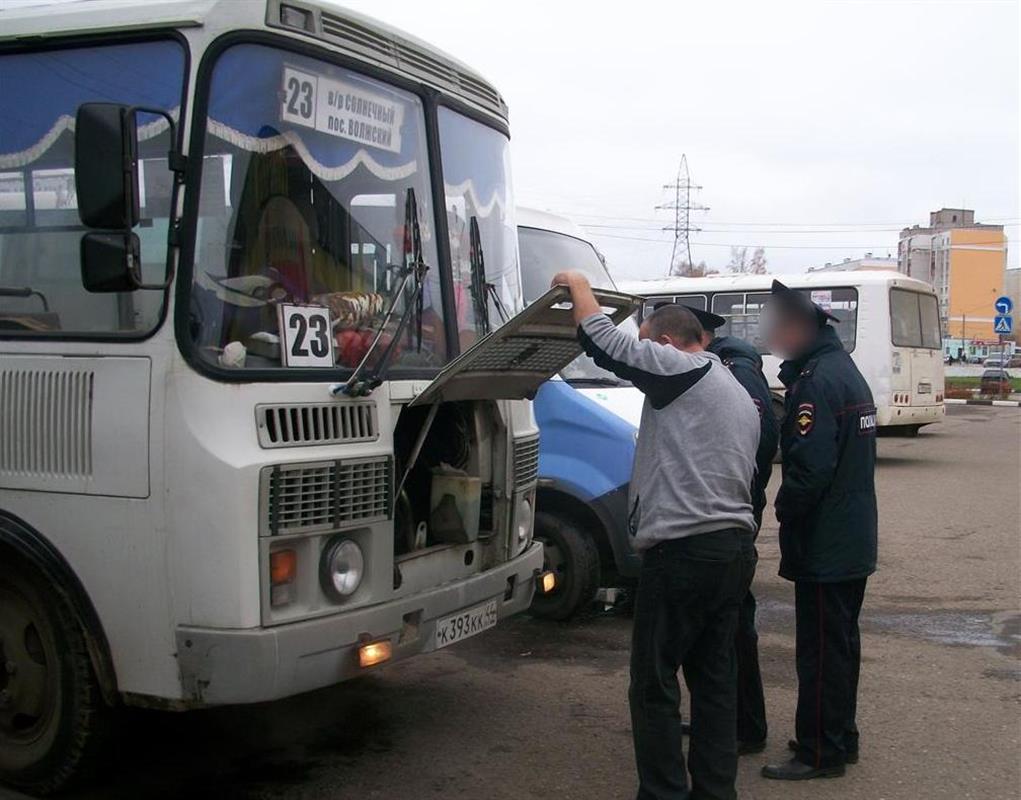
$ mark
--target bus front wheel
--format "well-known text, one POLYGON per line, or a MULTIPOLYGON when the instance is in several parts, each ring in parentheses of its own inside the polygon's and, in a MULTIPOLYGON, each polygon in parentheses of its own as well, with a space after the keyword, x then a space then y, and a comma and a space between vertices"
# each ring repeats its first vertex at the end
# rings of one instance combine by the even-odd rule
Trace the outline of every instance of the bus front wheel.
POLYGON ((5 555, 6 564, 0 567, 0 782, 37 794, 49 794, 62 789, 88 772, 97 761, 104 741, 108 714, 96 682, 83 636, 71 609, 55 586, 46 586, 36 571, 13 564, 5 555))
POLYGON ((567 516, 538 509, 535 514, 535 540, 542 542, 544 553, 544 572, 551 571, 556 575, 556 584, 553 590, 546 594, 536 594, 531 605, 531 613, 538 617, 555 620, 566 620, 591 603, 595 598, 600 583, 600 562, 598 548, 591 535, 582 530, 567 516))

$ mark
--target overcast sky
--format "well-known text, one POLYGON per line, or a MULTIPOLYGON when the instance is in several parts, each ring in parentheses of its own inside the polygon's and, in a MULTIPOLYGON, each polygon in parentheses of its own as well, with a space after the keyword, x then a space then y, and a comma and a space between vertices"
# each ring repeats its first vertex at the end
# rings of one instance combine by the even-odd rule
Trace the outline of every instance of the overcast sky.
POLYGON ((686 153, 693 180, 704 187, 696 199, 711 209, 692 217, 703 230, 692 237, 693 260, 724 268, 732 245, 765 246, 770 272, 792 272, 866 253, 895 255, 899 228, 928 220, 928 212, 945 205, 973 208, 980 220, 1005 224, 1010 238, 1009 266, 1019 265, 1019 3, 1012 0, 953 2, 654 2, 644 0, 607 4, 556 1, 350 0, 345 5, 394 24, 438 46, 479 70, 497 86, 510 106, 517 202, 566 214, 587 227, 618 276, 658 276, 666 271, 671 250, 670 213, 654 209, 671 198, 663 186, 675 179, 681 155, 686 153))
POLYGON ((477 68, 497 86, 510 106, 517 202, 565 213, 586 224, 618 274, 657 276, 668 268, 671 235, 657 230, 672 220, 654 206, 670 199, 662 186, 674 180, 682 153, 687 155, 693 180, 704 187, 697 198, 712 210, 695 216, 703 231, 693 237, 693 258, 723 268, 733 245, 764 246, 771 271, 789 272, 870 252, 895 255, 899 227, 928 220, 928 212, 945 205, 973 207, 981 220, 1009 223, 1010 266, 1018 265, 1019 203, 1019 6, 1017 2, 632 2, 608 4, 522 0, 504 3, 450 0, 351 0, 347 5, 415 33, 477 68))

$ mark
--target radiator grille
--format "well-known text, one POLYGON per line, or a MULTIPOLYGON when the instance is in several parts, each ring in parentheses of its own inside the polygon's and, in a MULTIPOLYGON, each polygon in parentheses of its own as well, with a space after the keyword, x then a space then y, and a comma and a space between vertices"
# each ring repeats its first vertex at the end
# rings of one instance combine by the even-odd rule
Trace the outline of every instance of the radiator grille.
POLYGON ((84 477, 92 477, 92 400, 94 372, 87 370, 0 370, 0 473, 84 477))
POLYGON ((263 470, 264 531, 272 535, 328 531, 389 519, 392 478, 392 465, 389 457, 367 459, 282 465, 263 470))
POLYGON ((539 440, 538 436, 514 440, 514 484, 516 489, 524 488, 534 483, 538 478, 539 440))
POLYGON ((322 33, 326 37, 343 42, 346 46, 386 62, 464 95, 502 117, 506 117, 506 108, 502 98, 496 90, 484 81, 406 42, 392 39, 361 25, 354 21, 323 10, 321 16, 322 33))
POLYGON ((379 438, 375 404, 357 404, 323 403, 319 404, 285 405, 261 405, 256 408, 257 426, 260 446, 267 448, 373 441, 379 438))

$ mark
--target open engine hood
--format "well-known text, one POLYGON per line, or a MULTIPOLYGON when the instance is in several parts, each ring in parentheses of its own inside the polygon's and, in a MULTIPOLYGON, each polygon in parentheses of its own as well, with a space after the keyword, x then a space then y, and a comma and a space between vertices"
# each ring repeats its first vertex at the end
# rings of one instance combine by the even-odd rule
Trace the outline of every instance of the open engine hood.
MULTIPOLYGON (((551 289, 500 328, 483 338, 453 361, 415 399, 410 405, 424 405, 447 401, 533 398, 541 385, 583 352, 578 340, 567 287, 559 286, 551 289)), ((596 297, 616 325, 640 308, 641 298, 613 291, 593 290, 596 297)))

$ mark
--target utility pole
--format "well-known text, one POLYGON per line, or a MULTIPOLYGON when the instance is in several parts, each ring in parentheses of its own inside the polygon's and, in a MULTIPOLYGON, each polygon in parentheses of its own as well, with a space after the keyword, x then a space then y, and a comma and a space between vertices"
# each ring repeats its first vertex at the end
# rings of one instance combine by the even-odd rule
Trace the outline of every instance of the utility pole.
POLYGON ((702 186, 693 184, 691 180, 686 159, 686 155, 682 155, 676 180, 663 188, 674 190, 674 200, 666 204, 655 206, 657 210, 674 210, 674 225, 662 228, 666 231, 674 231, 674 240, 670 263, 667 275, 673 275, 679 250, 686 251, 688 271, 693 267, 690 239, 690 234, 702 230, 691 225, 691 211, 709 211, 708 207, 692 202, 692 191, 702 190, 702 186))

